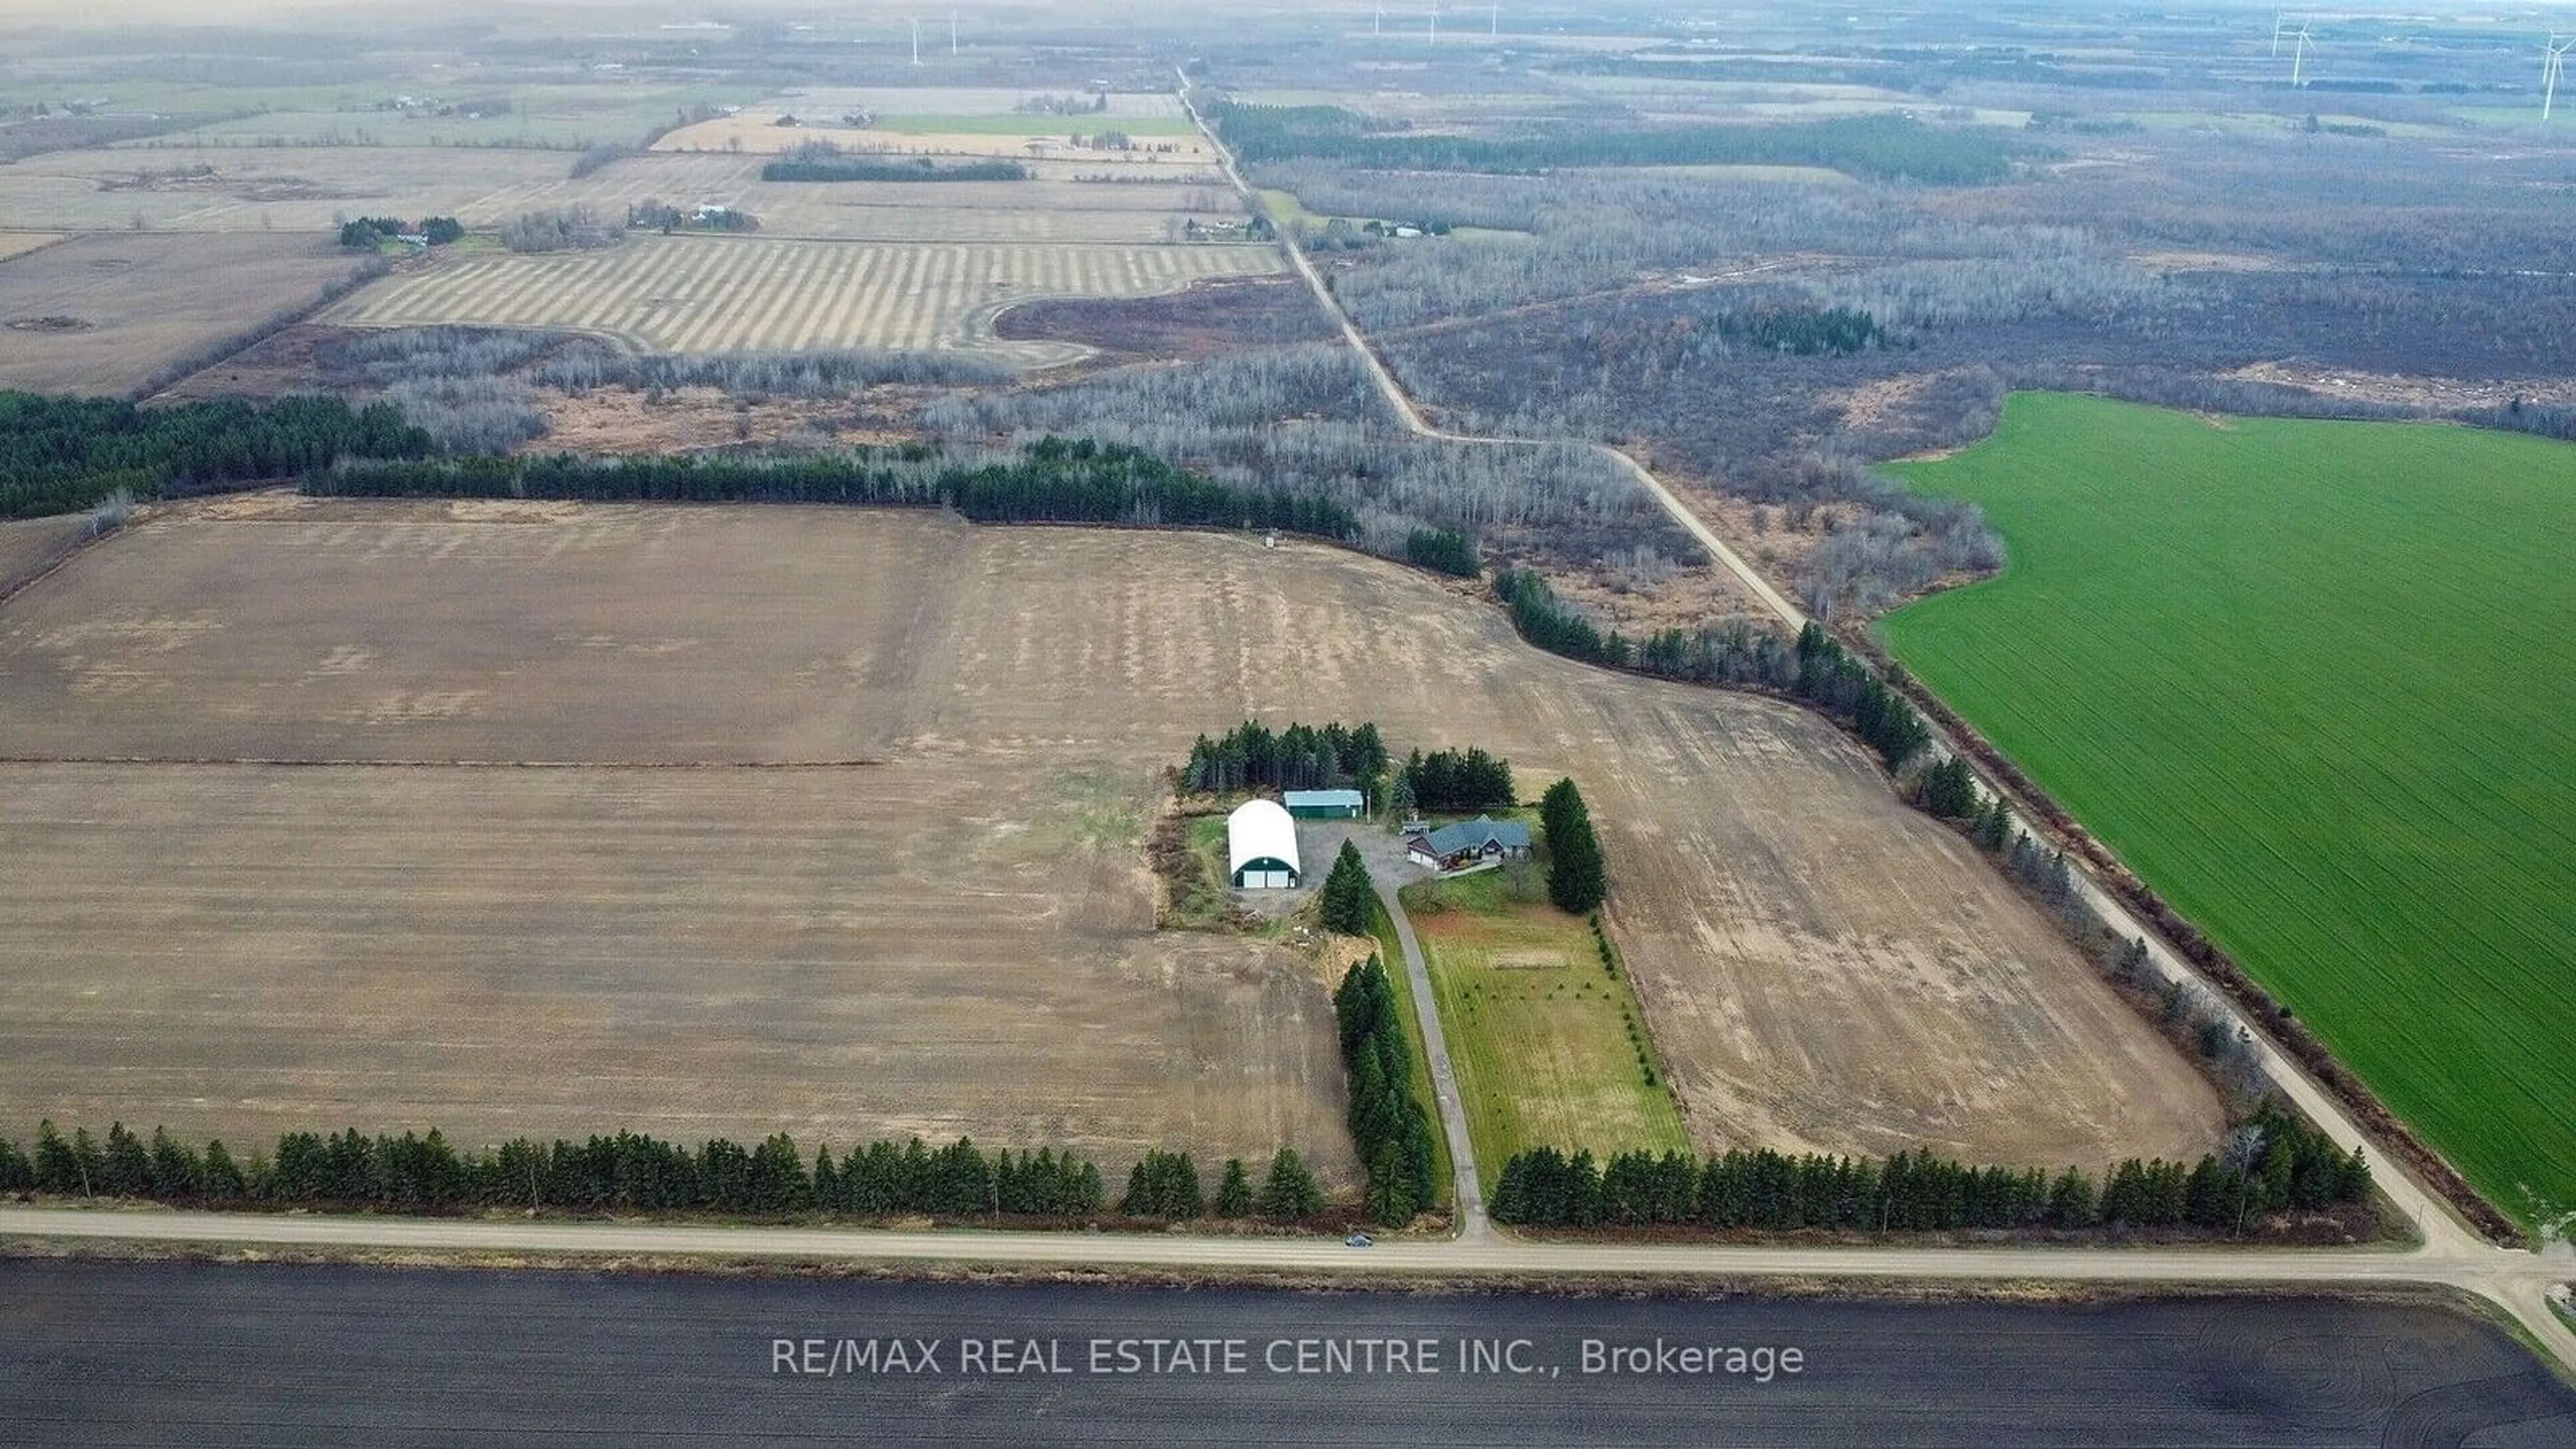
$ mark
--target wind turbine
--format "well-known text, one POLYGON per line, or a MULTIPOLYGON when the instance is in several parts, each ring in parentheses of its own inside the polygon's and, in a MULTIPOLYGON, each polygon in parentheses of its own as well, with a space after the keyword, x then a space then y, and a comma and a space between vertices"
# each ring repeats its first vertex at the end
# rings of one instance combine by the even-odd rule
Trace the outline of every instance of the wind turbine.
POLYGON ((1436 45, 1437 39, 1437 28, 1439 13, 1437 0, 1430 7, 1429 32, 1429 43, 1436 45))
POLYGON ((2555 88, 2563 73, 2565 56, 2571 48, 2576 48, 2576 36, 2561 40, 2553 33, 2544 44, 2544 100, 2541 118, 2545 123, 2550 119, 2554 106, 2555 88))
POLYGON ((911 22, 911 65, 917 67, 923 64, 920 54, 920 21, 915 17, 911 22))
POLYGON ((2310 47, 2310 37, 2309 28, 2304 22, 2295 33, 2294 69, 2292 83, 2294 89, 2303 88, 2304 59, 2310 47))
POLYGON ((1499 32, 1499 4, 1489 5, 1489 38, 1498 38, 1499 32))
POLYGON ((959 19, 957 10, 952 9, 950 19, 951 41, 951 53, 953 58, 959 54, 959 19))
POLYGON ((2285 14, 2276 11, 2275 25, 2272 34, 2271 57, 2277 59, 2281 40, 2286 32, 2285 14))
POLYGON ((1372 32, 1373 37, 1382 35, 1384 15, 1384 5, 1383 0, 1377 0, 1373 17, 1372 32))

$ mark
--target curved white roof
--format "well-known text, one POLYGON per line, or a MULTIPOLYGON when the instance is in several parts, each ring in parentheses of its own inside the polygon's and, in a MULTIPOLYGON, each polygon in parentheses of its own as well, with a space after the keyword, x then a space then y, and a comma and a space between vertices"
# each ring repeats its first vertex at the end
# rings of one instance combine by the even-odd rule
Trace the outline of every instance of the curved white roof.
POLYGON ((1266 799, 1254 799, 1237 808, 1228 816, 1229 873, 1240 871, 1249 861, 1264 857, 1275 858, 1301 873, 1293 819, 1280 804, 1266 799))

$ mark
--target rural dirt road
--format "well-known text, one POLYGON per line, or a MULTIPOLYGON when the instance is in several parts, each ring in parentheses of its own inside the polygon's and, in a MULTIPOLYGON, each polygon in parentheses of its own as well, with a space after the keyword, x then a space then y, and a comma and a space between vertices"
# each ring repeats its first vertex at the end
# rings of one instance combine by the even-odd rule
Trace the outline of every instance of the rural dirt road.
POLYGON ((23 1238, 364 1252, 617 1255, 680 1259, 820 1261, 1228 1271, 1346 1276, 1655 1277, 1731 1282, 1761 1279, 1874 1283, 2100 1283, 2241 1288, 2428 1285, 2465 1290, 2502 1306, 2563 1365, 2576 1369, 2576 1337, 2543 1302, 2549 1284, 2576 1274, 2576 1255, 2514 1253, 2475 1244, 2449 1248, 2324 1250, 1754 1247, 1536 1242, 1505 1237, 1385 1240, 1364 1251, 1327 1239, 1227 1238, 1164 1234, 929 1232, 257 1215, 147 1210, 0 1208, 0 1241, 23 1238))
MULTIPOLYGON (((2416 1227, 2424 1243, 2411 1253, 2367 1255, 2247 1255, 2140 1251, 2037 1255, 2057 1268, 2087 1262, 2127 1281, 2261 1281, 2294 1261, 2319 1263, 2322 1275, 2278 1281, 2348 1281, 2340 1275, 2368 1264, 2395 1265, 2393 1278, 2446 1284, 2478 1293, 2504 1307, 2567 1366, 2576 1369, 2576 1334, 2541 1299, 2547 1283, 2576 1277, 2576 1256, 2565 1243, 2554 1244, 2547 1258, 2492 1246, 2391 1156, 2373 1152, 2376 1181, 2384 1194, 2416 1227)), ((2249 1037, 2261 1068, 2282 1093, 2342 1147, 2370 1149, 2369 1140, 2339 1102, 2160 937, 2139 921, 2080 864, 2072 861, 2078 894, 2111 931, 2146 942, 2153 968, 2163 981, 2195 985, 2249 1037)), ((1459 434, 1434 427, 1406 392, 1292 236, 1280 235, 1281 248, 1366 368, 1401 425, 1419 436, 1457 443, 1494 446, 1528 445, 1537 439, 1459 434)), ((1635 458, 1606 444, 1594 444, 1638 481, 1668 514, 1791 630, 1802 628, 1809 618, 1709 527, 1696 511, 1635 458)), ((1248 206, 1259 212, 1260 202, 1231 153, 1194 105, 1185 75, 1181 78, 1181 100, 1248 206)), ((1858 1254, 1845 1268, 1740 1265, 1738 1272, 1869 1273, 1872 1259, 1858 1254)), ((1928 1255, 1902 1251, 1877 1255, 1878 1273, 1940 1277, 1893 1267, 1928 1255)), ((1946 730, 1929 719, 1935 761, 1962 753, 1946 730)), ((1954 1276, 1982 1276, 1969 1263, 1980 1255, 1934 1251, 1927 1260, 1962 1264, 1954 1276)), ((2015 808, 2011 824, 2046 839, 2026 811, 2015 808)), ((2020 1262, 2033 1255, 2002 1252, 1987 1259, 2020 1262)), ((1415 989, 1427 1001, 1427 983, 1415 973, 1415 989)), ((2011 796, 1981 778, 1986 788, 2012 804, 2011 796)), ((1763 1262, 1796 1258, 1764 1252, 1763 1262)), ((1730 1250, 1673 1250, 1690 1254, 1730 1250)))

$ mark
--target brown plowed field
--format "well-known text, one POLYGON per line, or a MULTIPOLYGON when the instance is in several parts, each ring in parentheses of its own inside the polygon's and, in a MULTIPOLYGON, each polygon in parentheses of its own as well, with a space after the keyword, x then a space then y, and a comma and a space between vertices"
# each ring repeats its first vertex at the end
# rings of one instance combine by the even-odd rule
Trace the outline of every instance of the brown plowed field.
POLYGON ((923 515, 779 509, 314 504, 236 499, 141 525, 0 610, 0 735, 15 756, 561 761, 567 768, 14 763, 0 776, 0 1118, 108 1118, 246 1135, 305 1125, 441 1123, 469 1138, 627 1126, 683 1135, 792 1126, 802 1137, 967 1132, 989 1142, 1071 1141, 1117 1164, 1149 1144, 1249 1155, 1291 1139, 1350 1177, 1323 983, 1288 951, 1245 939, 1156 933, 1139 837, 1160 764, 1241 716, 1379 719, 1399 745, 1484 743, 1512 757, 1529 789, 1574 771, 1606 830, 1622 941, 1700 1140, 1883 1151, 1922 1143, 1984 1159, 2055 1163, 2205 1148, 2220 1121, 2213 1096, 1966 847, 1894 801, 1863 755, 1817 720, 1770 703, 1607 675, 1524 649, 1496 613, 1393 567, 1340 552, 1201 535, 972 527, 923 515), (712 762, 881 761, 764 770, 712 762))

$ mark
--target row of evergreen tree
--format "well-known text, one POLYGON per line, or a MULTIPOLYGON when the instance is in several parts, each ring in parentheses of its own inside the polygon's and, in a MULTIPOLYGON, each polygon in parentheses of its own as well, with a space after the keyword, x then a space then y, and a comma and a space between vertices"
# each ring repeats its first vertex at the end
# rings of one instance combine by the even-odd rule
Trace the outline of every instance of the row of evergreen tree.
POLYGON ((1517 800, 1510 762, 1490 755, 1478 746, 1463 750, 1413 751, 1397 775, 1397 786, 1404 801, 1419 810, 1455 812, 1513 806, 1517 800))
POLYGON ((2230 1137, 2227 1152, 2206 1154, 2197 1162, 2128 1159, 2100 1180, 2072 1166, 2060 1173, 1967 1165, 1925 1153, 1899 1153, 1884 1160, 1739 1149, 1704 1159, 1681 1153, 1624 1152, 1598 1164, 1588 1151, 1528 1150, 1507 1161, 1489 1206, 1497 1222, 1541 1226, 1694 1225, 1711 1229, 1909 1231, 2192 1227, 2235 1232, 2272 1213, 2365 1201, 2371 1188, 2370 1170, 2358 1150, 2346 1154, 2313 1129, 2269 1105, 2230 1137))
POLYGON ((565 454, 535 457, 469 457, 402 463, 355 463, 307 477, 306 491, 323 496, 490 497, 609 501, 764 502, 947 506, 976 521, 1094 523, 1269 529, 1343 541, 1357 534, 1357 520, 1347 507, 1318 495, 1235 487, 1177 467, 1130 447, 1049 437, 1002 461, 944 459, 917 444, 822 457, 765 459, 676 456, 594 459, 565 454))
POLYGON ((1791 694, 1819 705, 1831 715, 1850 724, 1856 733, 1879 753, 1890 770, 1898 769, 1930 743, 1930 731, 1912 705, 1811 620, 1802 629, 1794 646, 1799 672, 1790 687, 1791 694))
POLYGON ((431 216, 423 218, 416 227, 397 217, 381 216, 359 218, 342 222, 337 237, 341 246, 356 249, 375 249, 385 240, 409 234, 420 236, 431 247, 451 244, 465 236, 464 226, 453 216, 431 216))
POLYGON ((1279 731, 1249 719, 1212 742, 1204 733, 1196 740, 1181 772, 1181 789, 1191 793, 1227 794, 1256 789, 1366 788, 1383 776, 1390 757, 1375 723, 1364 723, 1354 728, 1335 722, 1318 727, 1293 722, 1279 731))
POLYGON ((219 1138, 200 1149, 158 1128, 147 1141, 118 1122, 100 1139, 83 1127, 66 1137, 49 1121, 41 1124, 31 1153, 0 1138, 0 1191, 38 1191, 68 1196, 136 1198, 184 1205, 361 1208, 416 1212, 512 1207, 605 1211, 695 1211, 779 1214, 813 1211, 864 1216, 903 1214, 1091 1217, 1101 1210, 1104 1189, 1096 1165, 1051 1151, 985 1153, 964 1137, 942 1148, 879 1141, 838 1156, 822 1147, 808 1165, 792 1138, 781 1132, 750 1146, 716 1137, 695 1148, 631 1132, 544 1144, 520 1137, 488 1151, 457 1150, 443 1135, 287 1132, 268 1153, 236 1157, 219 1138))
MULTIPOLYGON (((1918 806, 1939 819, 1959 823, 1972 842, 1997 857, 2004 871, 2053 909, 2068 913, 2078 909, 2074 873, 2063 852, 2042 846, 2027 833, 2015 827, 2002 797, 1982 792, 1969 764, 1954 754, 1925 769, 1914 783, 1918 806)), ((2143 985, 2142 972, 2124 978, 2143 985)))
POLYGON ((1930 731, 1911 705, 1812 620, 1802 629, 1793 647, 1784 651, 1775 637, 1738 625, 1721 630, 1661 631, 1638 645, 1615 630, 1606 631, 1559 600, 1536 572, 1508 568, 1498 571, 1492 584, 1520 636, 1538 647, 1582 661, 1694 682, 1745 685, 1776 690, 1813 703, 1854 729, 1895 770, 1930 743, 1930 731))
POLYGON ((1150 1152, 1133 1169, 1119 1207, 1124 1216, 1182 1220, 1208 1216, 1235 1220, 1256 1216, 1280 1223, 1297 1223, 1318 1217, 1326 1206, 1319 1182, 1294 1148, 1282 1147, 1273 1157, 1258 1191, 1254 1190, 1246 1163, 1240 1158, 1228 1158, 1213 1199, 1205 1195, 1199 1173, 1188 1153, 1150 1152))
POLYGON ((1479 551, 1474 536, 1462 531, 1436 528, 1416 528, 1407 533, 1405 559, 1414 566, 1455 577, 1474 578, 1480 576, 1482 567, 1479 551))
POLYGON ((1349 1074, 1349 1127, 1366 1175, 1364 1207, 1371 1219, 1399 1225, 1436 1203, 1436 1150, 1432 1120, 1412 1088, 1412 1059, 1392 981, 1375 955, 1348 970, 1334 998, 1342 1055, 1349 1074))
MULTIPOLYGON (((996 1215, 1077 1220, 1100 1217, 1107 1202, 1097 1165, 1054 1149, 988 1154, 967 1138, 933 1149, 916 1136, 903 1144, 880 1140, 837 1156, 825 1146, 808 1163, 793 1138, 782 1132, 748 1146, 717 1137, 695 1149, 632 1132, 542 1144, 520 1137, 488 1151, 458 1150, 440 1132, 391 1134, 287 1132, 269 1153, 236 1157, 219 1138, 200 1149, 159 1128, 147 1140, 117 1122, 101 1139, 84 1128, 65 1136, 49 1120, 39 1126, 32 1153, 0 1138, 0 1191, 148 1200, 187 1206, 352 1208, 427 1213, 485 1208, 538 1208, 616 1212, 688 1211, 778 1215, 812 1212, 861 1217, 916 1215, 956 1218, 996 1215)), ((1297 1151, 1281 1148, 1255 1194, 1244 1161, 1230 1158, 1212 1201, 1187 1153, 1149 1152, 1134 1170, 1115 1211, 1134 1218, 1261 1217, 1284 1223, 1313 1220, 1327 1207, 1319 1182, 1297 1151)))
POLYGON ((1560 599, 1536 571, 1506 568, 1496 572, 1492 585, 1520 637, 1538 647, 1580 661, 1687 682, 1756 688, 1789 693, 1799 682, 1802 660, 1777 635, 1739 620, 1715 627, 1661 630, 1636 640, 1615 629, 1604 629, 1560 599))
POLYGON ((1561 911, 1584 916, 1598 909, 1606 896, 1606 863, 1586 805, 1570 777, 1552 784, 1541 801, 1542 828, 1549 854, 1548 887, 1551 900, 1561 911))
POLYGON ((432 440, 387 403, 353 408, 338 398, 291 397, 265 404, 228 400, 143 409, 124 401, 0 391, 0 520, 83 511, 121 491, 135 499, 148 499, 218 490, 228 486, 294 478, 344 457, 421 458, 433 451, 432 440))

